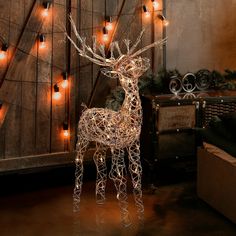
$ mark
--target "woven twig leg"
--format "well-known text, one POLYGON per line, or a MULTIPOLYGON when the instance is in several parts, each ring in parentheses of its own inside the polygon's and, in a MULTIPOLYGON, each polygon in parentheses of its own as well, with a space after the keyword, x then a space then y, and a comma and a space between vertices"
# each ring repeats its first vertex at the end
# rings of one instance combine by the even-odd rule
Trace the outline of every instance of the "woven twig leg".
POLYGON ((137 208, 138 216, 140 220, 143 220, 144 211, 144 207, 142 197, 142 185, 141 181, 142 175, 142 168, 140 158, 140 144, 138 140, 131 145, 131 146, 127 148, 129 157, 129 170, 131 175, 133 187, 133 191, 135 202, 135 204, 137 208))
POLYGON ((97 172, 96 185, 96 202, 99 204, 103 204, 105 201, 105 190, 107 178, 107 170, 105 158, 106 156, 106 152, 107 148, 104 145, 100 144, 96 144, 96 150, 93 157, 94 161, 96 165, 97 172))
POLYGON ((77 153, 75 161, 76 166, 75 175, 75 184, 73 198, 73 208, 74 212, 78 212, 79 210, 80 197, 82 189, 83 171, 83 157, 89 142, 85 139, 82 138, 78 140, 76 147, 77 153))
POLYGON ((127 192, 127 181, 125 177, 126 172, 124 158, 124 150, 122 149, 114 149, 116 150, 111 150, 112 152, 112 164, 110 173, 109 177, 113 180, 117 191, 117 200, 118 198, 121 214, 121 221, 124 226, 126 226, 130 225, 129 213, 128 211, 127 192))

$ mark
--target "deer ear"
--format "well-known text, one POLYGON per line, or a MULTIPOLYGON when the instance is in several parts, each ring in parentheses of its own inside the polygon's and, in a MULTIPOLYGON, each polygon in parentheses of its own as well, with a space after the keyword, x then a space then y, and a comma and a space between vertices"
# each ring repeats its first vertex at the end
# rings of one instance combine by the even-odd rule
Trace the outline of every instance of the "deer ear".
POLYGON ((118 78, 119 73, 115 71, 107 69, 108 68, 102 68, 101 71, 101 73, 108 77, 116 79, 114 78, 118 78))

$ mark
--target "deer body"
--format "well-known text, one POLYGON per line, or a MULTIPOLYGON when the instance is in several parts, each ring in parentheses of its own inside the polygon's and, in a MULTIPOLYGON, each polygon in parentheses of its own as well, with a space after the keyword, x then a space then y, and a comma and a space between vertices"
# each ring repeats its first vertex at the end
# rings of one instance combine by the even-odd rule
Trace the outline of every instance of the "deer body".
POLYGON ((127 84, 127 90, 125 87, 125 98, 120 110, 116 112, 108 109, 98 108, 93 108, 85 110, 81 116, 78 126, 78 130, 79 136, 82 136, 88 140, 103 144, 112 148, 124 148, 134 141, 138 139, 141 131, 142 117, 142 109, 139 95, 138 86, 139 85, 127 84), (132 90, 128 89, 132 86, 132 90))
POLYGON ((140 220, 144 211, 142 196, 141 182, 142 168, 140 158, 140 147, 139 140, 142 122, 142 110, 138 87, 138 79, 150 66, 149 59, 140 57, 139 55, 150 48, 163 44, 165 40, 156 42, 136 51, 135 50, 137 46, 141 41, 144 29, 130 49, 130 40, 124 40, 127 50, 126 54, 122 54, 118 42, 111 43, 110 50, 110 58, 106 58, 105 53, 104 46, 100 45, 99 50, 102 55, 96 54, 97 43, 94 37, 93 49, 86 44, 86 39, 80 36, 72 19, 71 18, 72 27, 80 45, 79 46, 73 41, 69 35, 66 35, 70 41, 81 55, 94 63, 104 67, 102 73, 112 78, 118 78, 121 85, 125 92, 125 99, 119 111, 113 111, 108 109, 96 108, 86 109, 82 114, 78 126, 78 141, 76 147, 77 153, 75 161, 76 165, 75 177, 74 200, 74 210, 79 211, 80 196, 82 188, 83 166, 83 156, 90 141, 96 141, 96 150, 93 157, 97 168, 96 195, 98 203, 103 203, 105 199, 105 189, 107 177, 107 171, 105 159, 107 149, 110 148, 112 155, 112 164, 109 176, 114 181, 121 210, 122 222, 127 225, 128 223, 128 208, 126 188, 126 180, 125 175, 126 171, 124 159, 125 148, 127 150, 129 162, 129 171, 132 179, 134 198, 140 220), (118 58, 114 56, 115 48, 118 53, 118 58))

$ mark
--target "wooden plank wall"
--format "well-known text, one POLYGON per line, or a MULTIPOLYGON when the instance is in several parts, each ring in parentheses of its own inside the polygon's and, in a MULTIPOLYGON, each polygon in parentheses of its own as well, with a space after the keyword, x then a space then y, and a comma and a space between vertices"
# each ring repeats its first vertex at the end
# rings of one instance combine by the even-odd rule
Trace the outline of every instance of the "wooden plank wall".
MULTIPOLYGON (((5 120, 0 130, 0 159, 6 159, 17 157, 50 153, 73 151, 75 146, 76 138, 76 125, 78 121, 81 110, 80 104, 83 102, 88 105, 90 102, 89 100, 92 96, 91 106, 104 106, 104 102, 107 95, 119 82, 100 75, 98 66, 91 63, 83 58, 79 58, 74 48, 64 41, 63 26, 66 26, 68 10, 70 10, 79 30, 82 35, 87 37, 87 41, 91 43, 91 36, 94 34, 101 36, 101 32, 104 25, 105 15, 111 15, 114 20, 119 22, 116 32, 114 36, 114 40, 121 40, 124 38, 130 38, 133 43, 143 27, 146 27, 146 33, 142 43, 143 46, 149 44, 154 39, 158 39, 162 37, 162 28, 155 15, 149 22, 143 18, 142 9, 142 5, 145 4, 151 9, 151 1, 143 0, 54 0, 50 9, 49 15, 44 21, 39 31, 35 32, 33 27, 24 29, 23 28, 24 23, 34 0, 10 0, 5 3, 5 0, 0 0, 1 9, 0 10, 0 35, 5 38, 13 49, 16 44, 17 40, 22 30, 26 30, 30 34, 35 35, 35 41, 29 52, 23 52, 24 62, 22 66, 23 75, 19 79, 17 74, 14 74, 12 80, 18 80, 18 86, 15 92, 16 99, 10 106, 5 120), (52 100, 53 90, 53 86, 56 82, 60 85, 62 78, 61 73, 69 68, 70 70, 70 91, 63 91, 61 87, 62 97, 59 101, 52 100), (62 135, 62 122, 67 119, 70 121, 70 129, 71 133, 69 142, 64 139, 62 135), (40 33, 46 34, 46 47, 43 51, 38 48, 36 37, 40 33), (118 17, 121 7, 123 7, 119 19, 118 17), (95 83, 97 86, 94 90, 95 83)), ((150 51, 144 55, 155 60, 152 64, 152 69, 156 72, 162 61, 162 52, 150 51)), ((0 76, 4 74, 4 65, 0 64, 0 76)), ((38 0, 39 8, 42 2, 38 0)))

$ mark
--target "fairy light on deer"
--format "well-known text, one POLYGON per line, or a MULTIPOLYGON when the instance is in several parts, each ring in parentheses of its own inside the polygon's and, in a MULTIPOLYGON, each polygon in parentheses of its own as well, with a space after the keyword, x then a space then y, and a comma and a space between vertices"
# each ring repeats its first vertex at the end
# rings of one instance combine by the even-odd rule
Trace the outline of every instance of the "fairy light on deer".
POLYGON ((86 38, 80 37, 74 22, 70 16, 72 28, 78 40, 79 44, 75 43, 68 34, 65 34, 81 56, 102 67, 102 73, 109 77, 118 79, 125 92, 125 99, 119 111, 114 111, 109 109, 97 108, 86 108, 81 115, 78 125, 78 141, 76 147, 77 155, 75 160, 76 166, 75 176, 74 201, 74 212, 79 211, 79 206, 82 187, 83 167, 83 157, 89 142, 96 141, 96 150, 93 157, 97 168, 96 191, 96 197, 97 203, 104 203, 105 199, 105 189, 107 178, 107 171, 105 159, 107 149, 110 148, 112 155, 112 164, 109 176, 114 182, 117 192, 117 198, 119 202, 121 210, 121 218, 125 221, 128 216, 128 203, 127 201, 124 154, 126 149, 128 153, 129 165, 129 171, 132 179, 133 191, 135 202, 140 219, 144 212, 141 183, 142 168, 140 158, 140 136, 142 121, 142 110, 138 86, 138 79, 150 66, 149 59, 140 57, 140 54, 153 47, 160 46, 167 40, 161 40, 153 43, 141 49, 136 50, 143 37, 144 29, 140 34, 133 46, 130 46, 130 40, 125 39, 124 42, 126 46, 126 52, 122 53, 120 48, 118 42, 112 42, 110 46, 110 57, 106 58, 104 45, 97 44, 96 37, 93 37, 93 44, 92 48, 86 44, 86 38), (115 53, 119 55, 116 58, 115 53))

